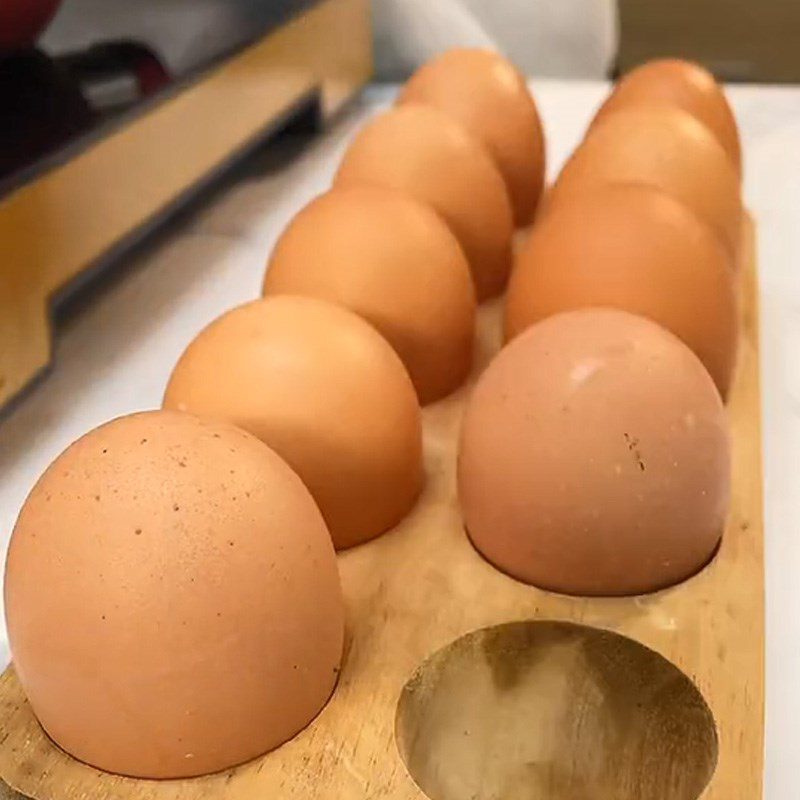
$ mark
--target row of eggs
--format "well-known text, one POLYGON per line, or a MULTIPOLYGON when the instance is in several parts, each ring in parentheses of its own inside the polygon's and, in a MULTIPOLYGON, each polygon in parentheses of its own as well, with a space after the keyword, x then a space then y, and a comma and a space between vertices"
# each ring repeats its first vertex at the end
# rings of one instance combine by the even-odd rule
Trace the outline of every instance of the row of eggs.
POLYGON ((477 303, 502 292, 511 276, 504 319, 507 345, 486 370, 466 406, 459 457, 459 492, 468 534, 485 558, 525 582, 576 594, 625 594, 651 590, 683 579, 707 561, 721 535, 729 494, 729 441, 722 400, 729 390, 736 352, 740 153, 736 126, 721 90, 703 69, 671 60, 646 65, 621 81, 552 190, 544 197, 544 141, 538 113, 522 76, 501 55, 455 49, 424 65, 403 88, 396 106, 371 121, 350 143, 331 189, 297 214, 272 252, 262 298, 223 314, 189 345, 170 377, 162 410, 119 418, 85 435, 54 461, 30 493, 11 538, 5 584, 7 621, 15 667, 32 706, 47 733, 71 755, 107 771, 147 778, 184 777, 225 769, 276 747, 307 725, 332 693, 342 659, 344 612, 334 550, 361 544, 395 526, 416 502, 424 480, 420 405, 443 398, 462 385, 471 369, 477 303), (513 232, 535 222, 511 270, 513 232))

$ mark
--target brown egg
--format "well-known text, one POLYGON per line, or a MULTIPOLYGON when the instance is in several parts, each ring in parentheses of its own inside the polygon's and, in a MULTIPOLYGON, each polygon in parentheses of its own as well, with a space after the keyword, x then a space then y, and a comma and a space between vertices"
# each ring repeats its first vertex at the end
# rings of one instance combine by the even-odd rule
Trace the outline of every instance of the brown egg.
POLYGON ((471 367, 476 305, 469 267, 457 240, 434 211, 405 194, 380 188, 363 186, 337 189, 320 196, 299 212, 279 239, 270 260, 264 282, 264 295, 289 294, 313 296, 343 305, 366 319, 388 340, 405 364, 422 403, 432 402, 452 392, 463 382, 471 367))
POLYGON ((317 299, 284 295, 257 301, 232 309, 203 330, 182 355, 171 376, 163 406, 232 422, 269 444, 299 475, 317 502, 338 550, 372 539, 401 521, 414 503, 422 484, 421 415, 413 385, 398 356, 373 327, 348 310, 317 299))
POLYGON ((13 533, 6 568, 5 598, 9 636, 16 671, 39 721, 58 745, 76 758, 106 771, 144 778, 177 778, 223 770, 273 749, 304 728, 325 704, 335 684, 343 647, 343 606, 334 550, 319 511, 299 479, 275 453, 241 429, 174 412, 138 413, 112 421, 82 437, 54 461, 30 492, 13 533))
POLYGON ((488 154, 464 128, 444 113, 430 106, 407 104, 383 113, 367 124, 355 138, 346 153, 335 179, 336 187, 368 184, 401 190, 429 205, 445 220, 460 243, 469 262, 478 299, 482 300, 500 293, 505 286, 510 268, 510 244, 513 231, 512 211, 503 178, 488 154))
POLYGON ((680 202, 652 187, 637 185, 607 185, 562 204, 535 227, 518 257, 508 290, 505 323, 506 338, 514 337, 537 321, 560 312, 590 306, 614 307, 650 318, 679 336, 705 364, 723 397, 727 396, 735 364, 738 327, 737 303, 731 259, 711 229, 680 202))
POLYGON ((738 251, 742 216, 739 182, 726 154, 709 130, 685 111, 665 106, 639 106, 609 115, 591 128, 587 137, 564 167, 549 197, 548 208, 585 192, 593 186, 605 183, 642 183, 659 188, 680 200, 711 225, 733 255, 738 251))
POLYGON ((498 53, 478 48, 455 48, 435 57, 416 71, 402 89, 398 103, 423 103, 437 107, 461 123, 489 152, 503 176, 512 202, 515 223, 520 227, 532 221, 543 187, 545 168, 545 151, 544 136, 538 111, 524 78, 512 63, 498 53))
POLYGON ((475 546, 490 562, 519 580, 555 591, 587 595, 627 595, 655 590, 685 579, 708 562, 722 534, 730 492, 730 445, 724 410, 713 382, 697 357, 672 334, 649 320, 612 309, 588 309, 559 314, 535 325, 505 347, 481 377, 465 412, 458 465, 459 494, 467 530, 475 546))
POLYGON ((708 127, 728 154, 738 176, 741 176, 741 147, 739 133, 734 115, 723 90, 708 70, 698 64, 678 59, 660 59, 645 63, 623 76, 597 114, 596 120, 603 119, 609 113, 641 104, 663 103, 683 109, 708 127))

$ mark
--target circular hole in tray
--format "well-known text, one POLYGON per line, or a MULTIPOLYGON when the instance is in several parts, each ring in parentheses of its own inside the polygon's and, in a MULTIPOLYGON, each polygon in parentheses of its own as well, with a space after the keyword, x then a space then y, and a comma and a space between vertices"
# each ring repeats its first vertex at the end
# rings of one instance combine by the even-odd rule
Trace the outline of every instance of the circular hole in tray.
POLYGON ((432 800, 696 800, 711 779, 719 751, 712 713, 692 681, 665 658, 635 641, 611 632, 564 622, 532 621, 506 624, 471 632, 426 659, 403 689, 397 710, 396 734, 399 751, 413 779, 432 800))

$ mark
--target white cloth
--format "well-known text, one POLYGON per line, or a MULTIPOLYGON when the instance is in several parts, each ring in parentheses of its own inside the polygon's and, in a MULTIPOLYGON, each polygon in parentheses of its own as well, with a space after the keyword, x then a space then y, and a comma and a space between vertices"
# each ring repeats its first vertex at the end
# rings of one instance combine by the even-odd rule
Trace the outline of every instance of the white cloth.
POLYGON ((401 80, 431 57, 453 46, 484 46, 504 52, 528 76, 584 78, 601 78, 609 75, 616 58, 618 43, 618 17, 616 0, 373 0, 373 22, 375 38, 376 77, 380 80, 401 80))

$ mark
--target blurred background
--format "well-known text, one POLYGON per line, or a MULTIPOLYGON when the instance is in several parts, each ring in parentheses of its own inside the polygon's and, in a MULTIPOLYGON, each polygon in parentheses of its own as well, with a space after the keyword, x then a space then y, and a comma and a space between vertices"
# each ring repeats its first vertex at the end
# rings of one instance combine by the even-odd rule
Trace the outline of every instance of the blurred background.
MULTIPOLYGON (((38 159, 172 84, 198 73, 313 3, 306 0, 4 0, 0 8, 0 179, 19 177, 38 159)), ((667 54, 699 60, 726 81, 791 82, 800 78, 800 62, 793 37, 800 28, 800 2, 789 0, 558 0, 374 0, 372 21, 376 80, 399 81, 433 54, 454 45, 483 45, 503 50, 531 77, 607 78, 649 58, 667 54)))
MULTIPOLYGON (((208 67, 313 3, 304 0, 3 0, 0 10, 0 179, 19 176, 40 158, 171 84, 208 67)), ((396 82, 433 54, 453 45, 485 45, 503 50, 531 77, 606 78, 654 56, 667 54, 699 60, 726 81, 791 82, 800 78, 800 63, 794 39, 800 28, 800 3, 791 0, 558 0, 373 0, 375 79, 396 82)))

